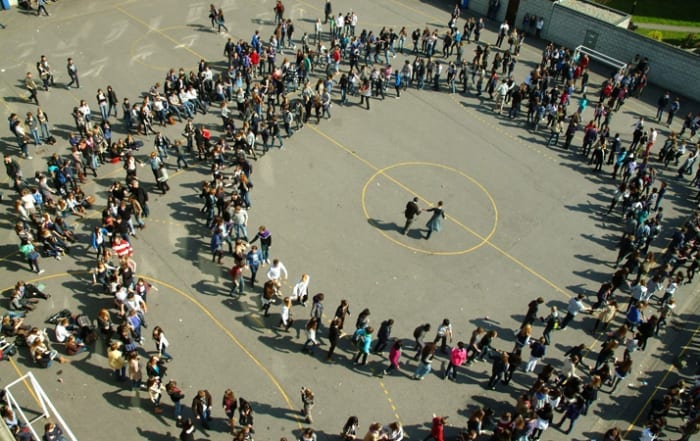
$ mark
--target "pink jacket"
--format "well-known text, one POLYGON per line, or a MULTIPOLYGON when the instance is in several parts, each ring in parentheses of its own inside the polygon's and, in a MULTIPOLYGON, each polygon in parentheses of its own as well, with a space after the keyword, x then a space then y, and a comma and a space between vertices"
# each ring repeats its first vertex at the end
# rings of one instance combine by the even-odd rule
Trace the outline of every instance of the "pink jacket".
POLYGON ((390 351, 389 356, 390 363, 396 367, 397 368, 399 367, 399 363, 401 356, 401 350, 399 349, 392 348, 390 351))
POLYGON ((450 359, 451 363, 456 366, 461 366, 467 359, 467 353, 466 349, 461 349, 456 347, 451 350, 450 359))

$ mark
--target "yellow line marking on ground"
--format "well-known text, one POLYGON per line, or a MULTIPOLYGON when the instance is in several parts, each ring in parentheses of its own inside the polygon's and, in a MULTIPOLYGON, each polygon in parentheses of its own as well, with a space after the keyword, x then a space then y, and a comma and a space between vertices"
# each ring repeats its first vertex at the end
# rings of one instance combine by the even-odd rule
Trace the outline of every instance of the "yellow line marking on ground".
MULTIPOLYGON (((573 296, 558 286, 553 282, 520 260, 492 242, 487 238, 475 232, 462 223, 452 217, 448 216, 448 218, 466 231, 483 241, 496 251, 534 276, 539 279, 559 293, 568 298, 573 296)), ((308 125, 310 129, 344 151, 376 172, 380 170, 380 168, 362 157, 327 134, 316 127, 308 125)), ((389 175, 383 174, 385 177, 398 185, 410 194, 425 200, 412 190, 389 175)))
MULTIPOLYGON (((21 380, 37 404, 41 407, 42 407, 41 401, 34 391, 26 379, 21 380)), ((17 365, 12 357, 9 358, 11 364, 17 373, 20 378, 24 375, 17 365)))
POLYGON ((368 179, 363 188, 361 194, 361 203, 364 214, 367 219, 370 219, 369 212, 366 205, 366 193, 369 186, 380 175, 386 178, 410 194, 414 195, 427 204, 432 205, 432 202, 423 197, 413 190, 391 176, 386 172, 399 167, 410 166, 428 166, 435 167, 450 171, 460 175, 468 180, 475 185, 485 194, 489 201, 494 212, 494 221, 491 230, 484 239, 469 227, 461 223, 454 217, 447 215, 446 218, 460 226, 474 236, 480 238, 481 242, 474 246, 463 250, 451 251, 432 251, 421 248, 414 247, 397 240, 381 229, 376 229, 379 233, 392 242, 403 247, 417 252, 434 255, 456 255, 465 254, 475 250, 485 245, 490 238, 495 234, 498 222, 498 210, 495 201, 486 188, 480 182, 458 169, 438 163, 422 162, 402 162, 378 170, 368 179))
POLYGON ((397 421, 403 425, 403 422, 402 422, 397 410, 387 388, 382 380, 378 382, 381 388, 387 397, 387 399, 397 421))
MULTIPOLYGON (((664 384, 671 373, 675 369, 675 365, 672 362, 659 382, 654 388, 645 402, 633 420, 628 426, 623 435, 623 438, 627 438, 630 431, 634 428, 641 417, 645 412, 647 408, 655 396, 658 390, 662 389, 662 385, 664 384)), ((692 341, 700 331, 700 325, 698 325, 693 332, 691 336, 683 347, 677 357, 682 357, 689 348, 692 341)))
MULTIPOLYGON (((277 389, 280 394, 286 403, 289 409, 293 411, 298 407, 293 404, 281 384, 276 378, 254 354, 227 328, 198 300, 176 287, 166 282, 150 277, 141 275, 141 277, 166 287, 179 294, 188 300, 197 307, 222 331, 238 346, 269 379, 277 389)), ((302 429, 302 423, 294 411, 294 417, 299 428, 302 429)))
MULTIPOLYGON (((268 378, 276 388, 280 394, 290 410, 295 411, 298 406, 293 405, 289 397, 280 383, 276 378, 234 334, 228 329, 215 317, 211 311, 195 298, 186 293, 180 289, 166 282, 149 276, 141 275, 136 275, 167 288, 178 294, 199 308, 220 330, 224 332, 235 345, 239 347, 268 378)), ((74 276, 77 274, 89 274, 91 271, 84 270, 71 273, 63 272, 36 278, 28 282, 34 283, 55 278, 70 276, 74 276)), ((302 429, 302 422, 294 411, 293 413, 299 429, 302 429)), ((20 370, 15 366, 18 374, 22 375, 20 370)), ((11 289, 13 287, 7 287, 3 291, 11 289)))

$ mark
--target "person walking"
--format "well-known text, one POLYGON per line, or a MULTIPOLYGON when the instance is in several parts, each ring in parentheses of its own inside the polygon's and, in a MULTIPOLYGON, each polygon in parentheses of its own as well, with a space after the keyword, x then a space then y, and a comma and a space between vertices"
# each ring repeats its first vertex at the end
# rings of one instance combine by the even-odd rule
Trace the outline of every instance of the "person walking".
POLYGON ((569 434, 573 428, 576 421, 580 416, 584 406, 584 402, 581 397, 577 397, 576 399, 567 406, 562 418, 557 425, 560 429, 566 419, 570 419, 570 423, 568 429, 561 431, 565 434, 569 434))
MULTIPOLYGON (((565 329, 574 317, 580 312, 586 310, 586 306, 584 305, 583 300, 585 296, 582 294, 578 294, 577 297, 571 298, 568 304, 567 309, 567 314, 564 318, 561 324, 561 330, 565 329)), ((588 310, 590 311, 590 307, 588 310)))
POLYGON ((436 345, 433 343, 427 343, 422 349, 420 356, 420 361, 414 373, 412 378, 415 380, 423 380, 427 374, 431 372, 432 368, 432 364, 434 356, 436 349, 436 345))
POLYGON ((396 340, 392 346, 389 353, 389 366, 380 373, 379 376, 380 378, 395 370, 401 369, 399 365, 400 361, 403 344, 400 340, 396 340))
POLYGON ((426 225, 428 231, 425 239, 428 240, 433 232, 439 232, 441 229, 441 225, 442 219, 446 218, 443 206, 443 201, 438 201, 437 206, 424 210, 433 213, 430 219, 426 225))
POLYGON ((38 0, 37 3, 37 11, 36 15, 39 16, 41 15, 39 14, 43 11, 46 16, 49 16, 49 14, 46 8, 46 0, 38 0))
MULTIPOLYGON (((38 88, 39 87, 32 75, 31 72, 27 72, 24 82, 25 87, 30 94, 27 100, 34 100, 35 104, 39 107, 39 102, 37 94, 38 88)), ((19 139, 19 135, 18 136, 19 139)))
POLYGON ((376 343, 372 352, 376 354, 381 354, 386 347, 389 341, 391 335, 392 327, 394 323, 394 319, 389 319, 382 322, 379 329, 376 343))
POLYGON ((415 219, 421 212, 421 210, 418 205, 418 199, 419 198, 415 197, 407 203, 404 211, 404 215, 406 220, 402 232, 403 235, 406 235, 408 229, 415 219))
POLYGON ((371 346, 372 336, 374 330, 370 325, 365 328, 358 328, 355 333, 353 337, 356 342, 357 348, 358 350, 356 354, 353 359, 353 364, 356 365, 357 364, 366 365, 367 357, 370 351, 371 346), (359 362, 362 357, 362 363, 359 362))
POLYGON ((453 337, 452 327, 449 319, 445 318, 440 325, 437 330, 433 343, 437 344, 440 340, 440 350, 443 354, 447 354, 447 345, 448 337, 451 344, 453 337))
POLYGON ((197 394, 194 398, 192 404, 192 411, 196 417, 197 420, 199 420, 205 429, 209 429, 209 424, 211 420, 212 398, 211 394, 206 390, 199 390, 197 394))
POLYGON ((174 408, 174 415, 176 419, 176 427, 182 427, 182 405, 181 401, 185 396, 181 389, 177 385, 177 380, 171 379, 165 386, 165 390, 168 395, 173 402, 174 408))
POLYGON ((330 324, 328 335, 329 343, 329 348, 326 357, 326 362, 333 362, 333 355, 336 348, 341 335, 340 323, 340 319, 338 317, 334 317, 330 324))
POLYGON ((550 315, 547 317, 542 319, 545 323, 545 328, 543 331, 543 337, 545 340, 545 345, 551 345, 551 331, 559 329, 560 325, 560 318, 558 308, 552 305, 550 315))
POLYGON ((450 355, 450 361, 443 375, 443 380, 448 378, 453 381, 457 381, 457 368, 462 365, 467 361, 467 352, 465 344, 462 341, 458 342, 456 347, 452 348, 450 355))
POLYGON ((67 58, 67 72, 69 77, 71 81, 67 84, 66 88, 70 90, 74 83, 76 88, 80 88, 78 70, 77 66, 74 63, 72 58, 67 58))

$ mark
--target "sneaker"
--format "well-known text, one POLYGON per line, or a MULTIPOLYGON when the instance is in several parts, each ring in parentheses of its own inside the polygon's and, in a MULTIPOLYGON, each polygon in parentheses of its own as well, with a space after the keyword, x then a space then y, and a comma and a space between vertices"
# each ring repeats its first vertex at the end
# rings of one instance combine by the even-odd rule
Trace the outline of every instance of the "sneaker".
POLYGON ((28 155, 24 157, 26 158, 24 159, 31 160, 33 159, 33 157, 28 155))
POLYGON ((57 256, 54 256, 56 260, 59 260, 60 262, 61 258, 60 255, 55 255, 57 256))
POLYGON ((36 272, 39 274, 43 274, 45 271, 44 269, 42 269, 36 272))

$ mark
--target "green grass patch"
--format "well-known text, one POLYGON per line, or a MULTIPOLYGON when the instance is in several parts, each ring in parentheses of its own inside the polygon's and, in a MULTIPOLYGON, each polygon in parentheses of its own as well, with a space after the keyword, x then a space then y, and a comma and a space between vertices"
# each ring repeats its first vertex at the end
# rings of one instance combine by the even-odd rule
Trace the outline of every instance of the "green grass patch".
POLYGON ((669 44, 686 48, 693 48, 700 47, 700 34, 690 34, 686 32, 659 30, 638 28, 634 32, 652 38, 657 39, 656 36, 661 34, 661 40, 669 44))
MULTIPOLYGON (((697 0, 637 0, 637 4, 634 10, 634 21, 690 26, 700 26, 700 8, 697 0)), ((627 13, 631 14, 634 0, 593 0, 600 4, 614 8, 627 13)))

